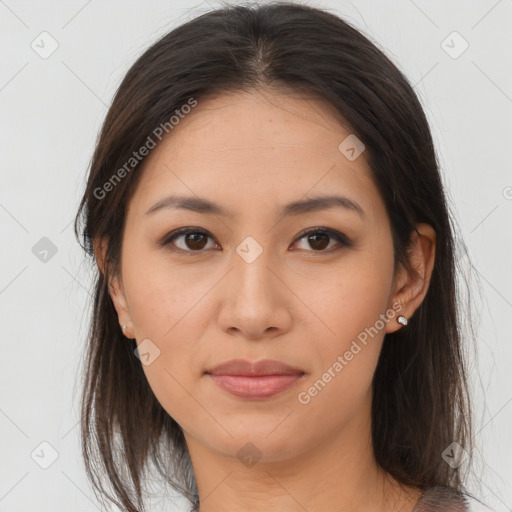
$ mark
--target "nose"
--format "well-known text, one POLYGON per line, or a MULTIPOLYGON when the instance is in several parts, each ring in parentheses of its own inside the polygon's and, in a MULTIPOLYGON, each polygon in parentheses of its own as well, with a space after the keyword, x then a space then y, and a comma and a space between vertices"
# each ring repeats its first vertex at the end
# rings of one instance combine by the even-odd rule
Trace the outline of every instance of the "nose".
POLYGON ((232 268, 218 289, 221 304, 218 319, 220 328, 228 334, 251 340, 259 340, 279 336, 290 329, 292 321, 290 302, 294 296, 283 283, 286 279, 275 269, 276 265, 270 261, 269 252, 264 250, 254 261, 247 260, 237 254, 233 257, 232 268))

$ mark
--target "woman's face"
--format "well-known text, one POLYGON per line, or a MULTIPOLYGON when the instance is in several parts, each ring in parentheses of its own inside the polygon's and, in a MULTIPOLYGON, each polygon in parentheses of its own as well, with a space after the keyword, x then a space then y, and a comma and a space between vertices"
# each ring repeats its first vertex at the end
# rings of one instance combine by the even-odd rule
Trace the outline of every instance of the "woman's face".
MULTIPOLYGON (((394 310, 393 247, 389 221, 381 198, 357 140, 337 122, 330 108, 322 102, 268 92, 231 94, 202 100, 149 155, 145 162, 143 175, 128 209, 122 249, 121 279, 116 285, 114 299, 121 323, 130 325, 127 334, 139 343, 145 376, 161 405, 182 427, 188 443, 233 458, 250 441, 264 461, 282 460, 304 453, 356 426, 360 433, 369 427, 372 379, 385 333, 399 328, 394 310), (276 360, 301 371, 301 376, 289 379, 289 387, 269 396, 238 396, 224 389, 207 371, 234 358, 254 362, 264 359, 276 360), (181 201, 165 204, 160 202, 179 195, 181 201), (172 237, 173 232, 187 228, 187 232, 172 237), (382 318, 395 318, 387 325, 382 318)), ((239 387, 243 379, 223 379, 239 387)))

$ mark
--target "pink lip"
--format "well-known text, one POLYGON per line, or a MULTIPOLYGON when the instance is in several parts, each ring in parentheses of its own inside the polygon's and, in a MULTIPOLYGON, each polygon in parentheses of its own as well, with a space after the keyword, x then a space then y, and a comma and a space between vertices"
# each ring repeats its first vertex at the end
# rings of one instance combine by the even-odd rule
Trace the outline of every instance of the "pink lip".
POLYGON ((273 360, 262 360, 255 363, 239 359, 226 362, 206 372, 218 386, 231 394, 242 398, 263 399, 271 397, 289 388, 296 382, 301 379, 305 372, 301 370, 273 360))

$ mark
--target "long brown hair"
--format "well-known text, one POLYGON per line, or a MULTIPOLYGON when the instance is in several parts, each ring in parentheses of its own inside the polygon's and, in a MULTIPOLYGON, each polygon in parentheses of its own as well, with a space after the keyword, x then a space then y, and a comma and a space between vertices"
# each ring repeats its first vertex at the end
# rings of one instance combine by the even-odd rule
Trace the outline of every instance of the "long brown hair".
POLYGON ((436 257, 428 293, 406 328, 386 335, 373 382, 372 429, 374 453, 378 464, 401 483, 421 489, 439 485, 463 489, 461 467, 452 467, 443 460, 442 452, 454 441, 471 453, 471 414, 457 302, 454 232, 428 122, 415 92, 401 72, 368 38, 336 15, 320 9, 293 3, 270 3, 260 6, 229 6, 203 14, 169 32, 146 50, 128 71, 116 93, 105 120, 92 159, 87 185, 75 221, 75 235, 94 262, 93 240, 108 240, 105 273, 98 272, 94 288, 94 306, 88 341, 83 386, 81 428, 83 452, 87 471, 96 491, 129 512, 144 510, 144 481, 146 472, 155 468, 165 480, 198 507, 197 488, 182 430, 160 405, 149 386, 139 360, 134 356, 135 341, 124 339, 108 289, 109 278, 119 274, 122 240, 127 206, 141 175, 144 162, 126 168, 126 164, 158 126, 165 124, 183 106, 211 94, 270 87, 312 94, 327 101, 335 108, 366 147, 366 155, 374 179, 385 202, 391 224, 396 265, 408 267, 408 242, 417 222, 429 223, 437 234, 436 257))

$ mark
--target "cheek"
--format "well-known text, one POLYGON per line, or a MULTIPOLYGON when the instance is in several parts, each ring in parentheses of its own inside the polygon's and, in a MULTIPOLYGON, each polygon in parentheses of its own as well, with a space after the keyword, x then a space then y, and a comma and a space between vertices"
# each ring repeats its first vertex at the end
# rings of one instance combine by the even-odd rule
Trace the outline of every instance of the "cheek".
POLYGON ((195 375, 194 370, 199 371, 198 351, 194 341, 201 327, 198 322, 201 318, 201 303, 197 301, 205 292, 201 293, 201 279, 194 278, 170 266, 164 257, 126 245, 123 257, 123 282, 128 302, 129 311, 135 330, 135 335, 140 353, 150 353, 148 358, 141 357, 142 368, 156 397, 169 413, 174 413, 169 408, 179 404, 179 409, 184 415, 190 404, 189 396, 186 391, 195 375), (150 364, 142 364, 149 360, 150 364))
POLYGON ((377 254, 368 251, 350 255, 339 264, 324 271, 317 271, 312 278, 305 279, 302 277, 294 281, 294 289, 314 315, 322 321, 317 323, 322 329, 326 352, 344 348, 362 332, 374 326, 380 331, 383 327, 380 315, 386 313, 392 282, 392 272, 393 264, 391 251, 377 254))
MULTIPOLYGON (((337 320, 332 323, 337 333, 336 339, 321 337, 310 357, 315 360, 313 371, 299 391, 298 402, 301 408, 311 419, 314 424, 317 420, 329 425, 343 424, 356 414, 363 403, 368 404, 371 399, 371 389, 373 377, 378 361, 385 332, 375 328, 375 321, 368 322, 369 312, 366 308, 358 311, 354 309, 338 314, 337 320)), ((377 320, 381 310, 375 308, 377 320)))
POLYGON ((385 320, 392 280, 392 253, 381 253, 379 258, 361 254, 336 271, 329 274, 328 285, 327 280, 319 279, 315 288, 311 288, 309 296, 303 288, 305 301, 323 322, 323 331, 316 336, 312 356, 316 358, 315 369, 307 384, 313 388, 302 387, 306 393, 305 400, 317 401, 318 405, 334 406, 342 401, 349 409, 356 407, 369 391, 385 334, 385 320), (323 397, 318 401, 315 396, 323 397))
MULTIPOLYGON (((134 248, 133 252, 126 250, 127 255, 123 261, 123 277, 126 293, 129 298, 130 316, 135 326, 137 339, 152 338, 163 343, 170 341, 179 343, 181 338, 173 335, 183 329, 182 325, 188 323, 191 316, 197 317, 202 308, 201 303, 208 290, 212 285, 212 277, 195 265, 179 265, 172 262, 171 258, 165 258, 165 250, 152 251, 134 248)), ((187 340, 182 340, 183 346, 188 346, 187 340)))

